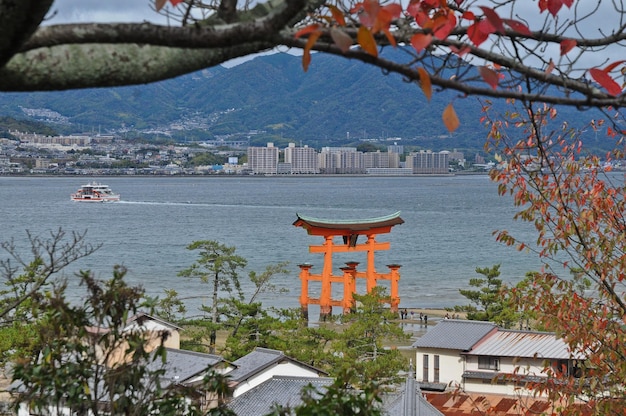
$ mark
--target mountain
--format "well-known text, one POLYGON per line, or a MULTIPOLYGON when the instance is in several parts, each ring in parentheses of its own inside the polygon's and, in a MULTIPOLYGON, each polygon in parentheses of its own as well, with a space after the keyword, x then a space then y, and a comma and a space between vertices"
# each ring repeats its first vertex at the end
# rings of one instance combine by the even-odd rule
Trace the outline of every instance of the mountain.
MULTIPOLYGON (((65 132, 92 131, 110 132, 123 130, 154 131, 171 131, 172 126, 184 126, 187 130, 175 130, 175 138, 187 137, 207 139, 220 135, 265 131, 265 135, 254 136, 263 143, 269 139, 293 141, 315 147, 350 143, 358 139, 399 137, 421 147, 436 150, 456 148, 481 149, 487 131, 478 121, 481 115, 481 105, 475 97, 462 98, 458 92, 437 91, 429 103, 417 83, 405 83, 397 74, 383 75, 380 69, 356 61, 325 54, 315 54, 307 72, 303 71, 300 58, 283 52, 259 57, 230 68, 216 67, 162 82, 137 86, 53 92, 0 94, 0 115, 55 123, 55 127, 65 132), (452 101, 461 122, 460 128, 452 134, 448 133, 441 120, 442 111, 452 101)), ((406 60, 410 57, 400 50, 392 50, 394 60, 406 60)))

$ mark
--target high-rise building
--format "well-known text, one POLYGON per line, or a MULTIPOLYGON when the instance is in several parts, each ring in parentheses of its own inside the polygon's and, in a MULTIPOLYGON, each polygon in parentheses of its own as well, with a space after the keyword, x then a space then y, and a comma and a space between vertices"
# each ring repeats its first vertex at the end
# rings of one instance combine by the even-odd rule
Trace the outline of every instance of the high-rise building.
POLYGON ((443 174, 449 172, 449 152, 443 151, 438 153, 430 151, 419 151, 421 152, 410 153, 406 159, 406 168, 412 168, 414 174, 443 174))
POLYGON ((266 147, 248 147, 247 151, 248 163, 248 167, 254 174, 277 174, 277 171, 279 159, 279 149, 270 142, 266 147))
POLYGON ((288 147, 284 149, 285 163, 290 165, 292 174, 315 174, 320 173, 318 155, 316 150, 305 145, 304 147, 296 147, 294 143, 289 143, 288 147))
POLYGON ((355 147, 323 147, 319 155, 319 165, 322 173, 331 174, 360 174, 365 173, 365 169, 363 167, 363 152, 357 151, 355 147))
POLYGON ((364 169, 373 168, 390 168, 390 158, 389 152, 383 152, 377 151, 375 152, 369 152, 363 153, 363 165, 364 169))

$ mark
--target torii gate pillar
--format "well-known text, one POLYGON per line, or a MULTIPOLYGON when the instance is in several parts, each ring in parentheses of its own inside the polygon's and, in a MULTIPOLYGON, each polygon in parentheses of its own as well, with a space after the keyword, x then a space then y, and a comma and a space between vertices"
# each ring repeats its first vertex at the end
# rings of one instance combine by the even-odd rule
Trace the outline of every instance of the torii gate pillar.
POLYGON ((404 223, 397 212, 389 216, 362 220, 346 220, 338 221, 317 219, 296 214, 298 218, 293 225, 305 228, 309 235, 316 235, 324 237, 324 243, 320 245, 311 245, 308 250, 312 253, 324 253, 324 262, 321 274, 311 274, 312 266, 308 263, 299 265, 300 269, 301 288, 300 303, 303 316, 308 320, 308 305, 317 303, 320 307, 320 321, 325 321, 332 313, 332 306, 341 306, 344 313, 349 313, 354 307, 354 300, 353 296, 356 292, 356 279, 361 278, 365 279, 367 293, 371 292, 376 286, 378 280, 390 280, 390 309, 396 313, 400 301, 398 287, 400 276, 399 270, 401 266, 396 264, 388 265, 389 273, 377 273, 375 267, 375 250, 389 250, 390 242, 376 242, 376 235, 390 232, 393 226, 404 223), (333 253, 358 252, 365 251, 367 260, 365 271, 357 271, 358 262, 348 262, 346 267, 339 268, 343 271, 341 276, 333 275, 333 253), (320 298, 309 298, 309 281, 321 281, 320 298), (343 284, 343 297, 340 301, 332 299, 332 283, 343 284), (362 234, 368 239, 360 245, 357 240, 362 234), (334 244, 334 237, 343 237, 342 244, 334 244))

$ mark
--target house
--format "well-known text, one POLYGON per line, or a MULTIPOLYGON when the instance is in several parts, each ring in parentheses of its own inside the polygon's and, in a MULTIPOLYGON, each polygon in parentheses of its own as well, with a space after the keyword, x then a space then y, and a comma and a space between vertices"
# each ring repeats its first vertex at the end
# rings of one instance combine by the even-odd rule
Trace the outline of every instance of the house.
POLYGON ((412 347, 416 349, 416 377, 422 389, 427 390, 444 390, 449 386, 459 386, 462 381, 462 375, 465 369, 465 358, 462 353, 467 352, 482 339, 488 335, 497 331, 497 326, 492 323, 476 321, 447 319, 441 321, 436 325, 432 327, 423 335, 415 341, 412 347))
POLYGON ((583 358, 573 356, 565 343, 553 333, 543 332, 507 330, 487 322, 455 320, 442 320, 412 345, 416 350, 416 361, 418 368, 422 368, 422 375, 417 377, 423 389, 436 390, 443 390, 447 388, 459 389, 465 392, 484 393, 506 395, 527 395, 532 393, 525 388, 527 383, 547 377, 544 368, 549 364, 554 370, 575 376, 577 360, 583 358))
MULTIPOLYGON (((180 334, 181 328, 174 324, 143 312, 140 312, 128 318, 121 330, 122 334, 141 334, 145 340, 145 350, 151 352, 157 347, 161 345, 166 348, 176 349, 180 349, 180 334)), ((128 346, 126 341, 115 343, 113 347, 109 346, 106 351, 101 348, 101 338, 110 332, 110 328, 105 328, 93 326, 86 328, 87 332, 91 337, 91 341, 98 352, 101 361, 110 367, 129 359, 126 353, 128 346)))
POLYGON ((139 312, 128 319, 124 328, 124 331, 142 330, 150 336, 148 338, 153 346, 159 345, 163 338, 163 346, 167 348, 178 349, 180 348, 180 334, 181 328, 172 323, 151 315, 141 312, 139 312))
POLYGON ((233 399, 249 390, 269 380, 275 376, 311 377, 315 378, 328 375, 324 372, 316 368, 296 360, 287 356, 281 351, 257 347, 255 350, 233 362, 234 370, 228 373, 233 387, 233 399))

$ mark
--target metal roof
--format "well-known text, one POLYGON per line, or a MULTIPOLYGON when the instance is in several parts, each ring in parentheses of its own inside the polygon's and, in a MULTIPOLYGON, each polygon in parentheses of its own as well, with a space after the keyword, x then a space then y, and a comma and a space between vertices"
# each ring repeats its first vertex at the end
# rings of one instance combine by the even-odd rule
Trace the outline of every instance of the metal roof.
POLYGON ((568 359, 573 358, 567 344, 553 333, 507 330, 501 329, 487 337, 470 351, 466 355, 479 356, 521 357, 530 358, 561 359, 568 359))
POLYGON ((498 328, 495 324, 489 322, 462 320, 444 319, 431 328, 414 343, 411 347, 418 348, 435 348, 468 351, 477 343, 488 334, 498 328))

